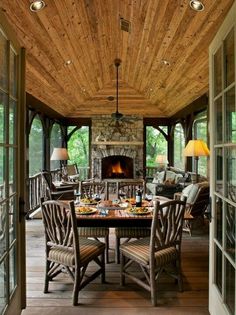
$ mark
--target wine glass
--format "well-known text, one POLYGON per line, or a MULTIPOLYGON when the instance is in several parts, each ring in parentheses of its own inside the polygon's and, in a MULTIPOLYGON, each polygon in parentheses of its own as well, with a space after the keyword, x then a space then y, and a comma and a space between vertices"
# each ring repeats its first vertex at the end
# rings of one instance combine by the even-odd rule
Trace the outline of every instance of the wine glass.
POLYGON ((80 203, 80 198, 81 194, 79 190, 78 189, 74 189, 75 203, 78 204, 80 203))
POLYGON ((151 194, 146 194, 145 197, 145 201, 146 199, 149 203, 149 206, 151 206, 153 198, 153 195, 151 194))

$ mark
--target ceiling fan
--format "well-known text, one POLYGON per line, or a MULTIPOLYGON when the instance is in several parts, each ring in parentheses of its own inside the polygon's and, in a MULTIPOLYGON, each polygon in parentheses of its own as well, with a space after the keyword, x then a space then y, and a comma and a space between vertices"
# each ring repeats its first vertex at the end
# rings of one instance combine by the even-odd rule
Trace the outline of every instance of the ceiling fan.
MULTIPOLYGON (((119 59, 115 59, 114 62, 116 69, 116 111, 111 114, 112 122, 115 122, 115 126, 118 127, 119 127, 119 122, 133 122, 131 121, 135 119, 135 117, 126 117, 120 112, 119 111, 119 67, 121 63, 121 60, 119 59)), ((109 95, 107 99, 110 101, 114 101, 114 97, 109 95)))

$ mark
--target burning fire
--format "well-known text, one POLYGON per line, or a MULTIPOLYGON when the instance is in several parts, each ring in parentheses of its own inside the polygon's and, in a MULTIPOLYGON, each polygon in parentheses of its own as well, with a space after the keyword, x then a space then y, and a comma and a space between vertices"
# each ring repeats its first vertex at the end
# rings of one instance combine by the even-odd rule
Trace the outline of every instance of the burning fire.
POLYGON ((123 173, 123 171, 120 164, 120 162, 119 160, 116 164, 112 165, 112 173, 119 174, 123 173))

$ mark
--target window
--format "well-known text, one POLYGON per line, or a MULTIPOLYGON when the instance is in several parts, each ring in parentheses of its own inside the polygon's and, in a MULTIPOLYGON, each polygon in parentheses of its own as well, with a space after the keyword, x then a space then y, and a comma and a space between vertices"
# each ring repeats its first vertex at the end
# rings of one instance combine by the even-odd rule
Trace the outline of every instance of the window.
POLYGON ((68 134, 69 136, 71 132, 71 135, 67 144, 68 144, 68 152, 70 159, 67 164, 72 164, 76 163, 78 167, 80 175, 80 180, 84 179, 88 177, 89 161, 90 157, 89 156, 89 127, 87 126, 83 126, 79 129, 75 130, 76 128, 75 126, 69 126, 68 129, 68 134), (73 132, 74 129, 75 131, 73 132))
MULTIPOLYGON (((50 139, 50 157, 52 153, 54 148, 61 148, 62 146, 62 133, 60 125, 58 123, 54 123, 51 130, 50 139)), ((60 161, 58 161, 54 160, 56 161, 50 161, 50 169, 52 170, 59 169, 60 167, 60 161)))
POLYGON ((165 155, 167 158, 168 146, 167 141, 162 132, 160 131, 163 131, 167 136, 167 126, 160 126, 159 128, 160 130, 151 126, 147 126, 146 129, 146 166, 157 166, 156 161, 157 154, 158 155, 165 155))
MULTIPOLYGON (((206 144, 207 142, 207 119, 206 112, 199 114, 196 118, 193 124, 193 129, 192 131, 193 139, 202 139, 206 144)), ((201 175, 207 176, 207 157, 203 156, 201 156, 200 158, 199 156, 198 167, 198 173, 201 175)))
POLYGON ((42 170, 43 166, 43 132, 42 123, 38 115, 36 115, 32 123, 29 138, 29 176, 32 176, 38 173, 42 170))
POLYGON ((183 151, 185 144, 185 140, 183 128, 181 124, 179 123, 178 122, 175 126, 174 131, 174 166, 181 169, 184 169, 184 164, 183 151))

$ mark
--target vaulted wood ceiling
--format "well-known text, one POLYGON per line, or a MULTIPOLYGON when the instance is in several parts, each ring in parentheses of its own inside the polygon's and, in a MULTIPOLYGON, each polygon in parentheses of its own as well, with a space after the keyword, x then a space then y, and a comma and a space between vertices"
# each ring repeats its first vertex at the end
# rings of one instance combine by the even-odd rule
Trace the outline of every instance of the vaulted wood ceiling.
POLYGON ((107 101, 108 96, 115 96, 116 76, 114 62, 114 58, 120 58, 122 62, 119 68, 119 111, 125 114, 139 114, 145 117, 169 117, 208 91, 208 47, 234 0, 202 0, 205 6, 205 10, 201 12, 193 11, 189 6, 189 0, 45 0, 47 6, 41 11, 35 14, 29 10, 30 0, 1 0, 0 6, 16 34, 19 41, 26 49, 26 91, 31 94, 65 117, 90 117, 97 114, 110 114, 115 111, 115 101, 107 101), (120 17, 131 22, 130 32, 122 31, 120 27, 120 17), (162 60, 167 60, 171 65, 165 65, 162 60), (72 60, 70 65, 65 64, 67 60, 72 60))

